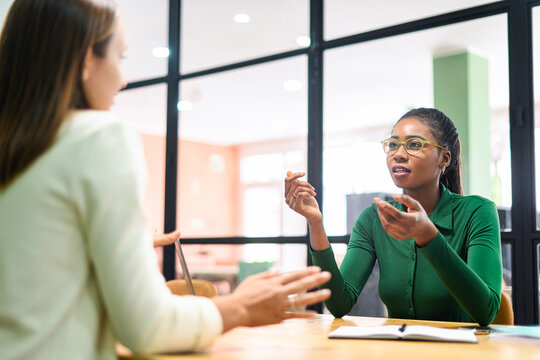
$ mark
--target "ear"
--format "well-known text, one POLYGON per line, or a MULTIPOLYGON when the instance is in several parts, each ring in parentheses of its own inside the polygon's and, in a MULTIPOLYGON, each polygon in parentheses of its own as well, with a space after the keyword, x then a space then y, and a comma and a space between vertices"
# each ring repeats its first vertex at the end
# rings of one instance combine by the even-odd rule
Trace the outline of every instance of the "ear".
POLYGON ((442 152, 441 161, 441 166, 447 167, 450 165, 451 159, 451 153, 448 151, 446 150, 442 152))
POLYGON ((82 73, 81 74, 81 78, 83 82, 87 82, 90 77, 91 74, 94 67, 95 61, 95 56, 91 47, 90 46, 86 53, 83 63, 82 73))

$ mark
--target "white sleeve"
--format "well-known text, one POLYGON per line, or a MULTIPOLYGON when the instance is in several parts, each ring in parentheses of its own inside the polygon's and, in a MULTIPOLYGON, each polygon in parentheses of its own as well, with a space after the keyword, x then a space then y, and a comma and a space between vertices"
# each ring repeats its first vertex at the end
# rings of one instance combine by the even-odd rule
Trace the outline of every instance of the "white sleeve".
POLYGON ((82 167, 82 180, 79 185, 77 206, 80 213, 83 230, 87 237, 89 259, 97 278, 99 289, 115 331, 120 341, 135 352, 188 351, 208 347, 222 331, 222 318, 215 304, 207 298, 174 296, 170 293, 158 268, 156 257, 153 251, 151 234, 143 208, 143 199, 146 173, 140 140, 136 132, 123 123, 114 122, 92 135, 84 163, 77 165, 82 167))

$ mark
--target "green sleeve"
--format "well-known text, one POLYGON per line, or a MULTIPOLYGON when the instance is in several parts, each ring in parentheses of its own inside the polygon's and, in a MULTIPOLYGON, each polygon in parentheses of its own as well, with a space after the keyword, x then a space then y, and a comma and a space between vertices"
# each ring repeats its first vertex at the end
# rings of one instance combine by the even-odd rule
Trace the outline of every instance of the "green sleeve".
POLYGON ((496 315, 500 304, 500 295, 502 283, 502 272, 499 224, 495 205, 490 202, 480 206, 472 213, 467 232, 466 246, 467 256, 466 262, 461 258, 448 243, 440 232, 436 236, 429 244, 419 250, 430 263, 451 294, 472 319, 478 322, 482 327, 491 323, 496 315))
POLYGON ((317 251, 310 249, 313 260, 313 264, 319 266, 324 270, 329 271, 332 275, 331 280, 322 287, 328 288, 332 291, 332 295, 325 303, 329 311, 336 317, 341 317, 347 314, 356 303, 357 299, 369 276, 370 275, 376 259, 375 250, 370 232, 369 207, 359 217, 353 229, 346 254, 340 268, 338 267, 331 247, 323 250, 317 251))

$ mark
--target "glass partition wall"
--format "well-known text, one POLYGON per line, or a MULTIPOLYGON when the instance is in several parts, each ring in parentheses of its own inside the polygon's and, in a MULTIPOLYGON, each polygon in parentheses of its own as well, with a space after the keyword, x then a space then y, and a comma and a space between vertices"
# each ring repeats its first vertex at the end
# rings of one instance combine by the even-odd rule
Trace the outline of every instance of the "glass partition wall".
MULTIPOLYGON (((375 194, 383 196, 397 192, 386 169, 379 141, 388 136, 396 120, 410 108, 435 106, 448 113, 456 122, 464 140, 465 193, 485 196, 497 204, 501 226, 504 291, 512 297, 516 324, 539 324, 539 317, 540 241, 537 193, 536 96, 532 92, 537 82, 539 0, 475 1, 435 2, 428 0, 374 2, 366 0, 315 0, 256 2, 241 0, 214 2, 206 0, 161 0, 152 2, 119 0, 130 45, 125 67, 129 85, 118 97, 114 110, 140 132, 149 172, 148 215, 157 232, 181 229, 186 255, 194 276, 214 280, 220 293, 229 293, 248 274, 274 267, 286 272, 309 265, 306 222, 284 205, 283 180, 287 170, 306 172, 308 180, 316 187, 329 237, 339 263, 346 249, 351 224, 375 194)), ((376 273, 365 289, 353 313, 384 316, 384 307, 377 303, 376 273)), ((158 250, 166 279, 182 276, 173 247, 158 250)), ((12 0, 0 3, 0 17, 4 18, 12 0)))

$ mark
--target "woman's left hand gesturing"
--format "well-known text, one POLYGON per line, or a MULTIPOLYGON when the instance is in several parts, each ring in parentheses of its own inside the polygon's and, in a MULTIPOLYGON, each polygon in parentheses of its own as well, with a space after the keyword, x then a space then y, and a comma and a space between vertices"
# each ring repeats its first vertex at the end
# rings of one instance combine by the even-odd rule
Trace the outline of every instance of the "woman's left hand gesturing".
POLYGON ((407 195, 394 195, 393 199, 407 207, 407 212, 400 211, 389 203, 378 198, 374 198, 374 202, 377 207, 379 218, 384 229, 388 235, 398 240, 403 240, 409 238, 413 238, 418 246, 422 247, 428 244, 436 235, 439 231, 431 221, 419 202, 407 195))

